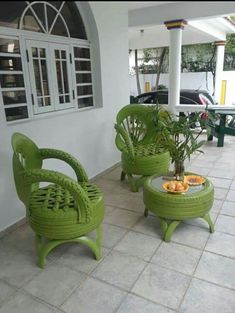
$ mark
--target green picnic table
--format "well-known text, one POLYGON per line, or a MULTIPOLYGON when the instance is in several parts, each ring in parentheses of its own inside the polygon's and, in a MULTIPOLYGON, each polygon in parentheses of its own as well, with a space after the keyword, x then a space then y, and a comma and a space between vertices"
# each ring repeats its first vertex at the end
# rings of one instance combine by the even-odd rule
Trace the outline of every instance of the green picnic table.
POLYGON ((212 141, 214 137, 218 138, 217 145, 217 147, 223 147, 224 143, 224 135, 226 134, 230 135, 235 136, 235 128, 228 125, 226 125, 226 120, 228 115, 235 115, 235 105, 234 107, 222 106, 214 106, 209 108, 208 107, 208 112, 212 113, 218 116, 219 118, 218 122, 214 122, 209 118, 207 123, 207 127, 208 127, 210 131, 207 138, 208 141, 212 141))

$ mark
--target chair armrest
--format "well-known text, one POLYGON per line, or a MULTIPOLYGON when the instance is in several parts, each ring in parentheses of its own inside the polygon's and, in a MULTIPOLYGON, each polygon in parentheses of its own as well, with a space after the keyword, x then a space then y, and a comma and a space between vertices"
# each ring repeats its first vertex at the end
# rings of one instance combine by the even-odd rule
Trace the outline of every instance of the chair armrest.
POLYGON ((79 183, 67 176, 61 173, 55 171, 40 169, 34 169, 32 170, 23 171, 22 174, 24 181, 27 185, 31 185, 35 183, 44 182, 48 182, 53 183, 59 185, 65 189, 70 192, 70 193, 74 199, 75 203, 75 209, 77 209, 78 215, 78 223, 86 223, 90 221, 91 217, 91 209, 92 204, 86 193, 83 189, 79 184, 79 183))
POLYGON ((114 126, 117 132, 123 139, 125 143, 129 154, 131 158, 132 159, 136 158, 135 157, 134 147, 131 139, 129 135, 126 131, 121 125, 115 124, 115 126, 114 126))
POLYGON ((88 177, 83 167, 76 158, 69 154, 61 150, 53 149, 49 149, 45 148, 47 149, 40 149, 40 154, 42 158, 43 159, 47 159, 52 158, 61 160, 65 162, 71 166, 75 172, 77 177, 77 181, 80 182, 86 182, 88 181, 88 177))

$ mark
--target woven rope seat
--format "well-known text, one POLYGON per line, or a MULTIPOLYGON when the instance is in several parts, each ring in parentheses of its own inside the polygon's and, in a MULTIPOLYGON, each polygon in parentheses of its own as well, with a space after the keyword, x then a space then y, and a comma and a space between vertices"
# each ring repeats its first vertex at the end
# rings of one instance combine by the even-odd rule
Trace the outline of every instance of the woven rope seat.
POLYGON ((24 203, 26 210, 26 215, 29 223, 36 235, 37 250, 38 256, 38 266, 43 267, 48 253, 57 246, 64 243, 71 242, 83 243, 92 250, 97 260, 101 258, 102 224, 105 211, 102 191, 94 184, 89 182, 87 175, 81 164, 71 155, 63 151, 55 149, 39 149, 33 141, 24 135, 16 132, 12 137, 13 157, 13 169, 16 188, 19 199, 24 203), (77 179, 73 179, 59 172, 45 169, 42 169, 43 160, 53 158, 66 162, 74 171, 77 179), (86 235, 96 229, 97 235, 95 241, 86 235), (48 183, 41 188, 40 183, 48 183))
POLYGON ((79 217, 77 209, 75 207, 74 199, 68 191, 58 185, 48 185, 47 187, 41 188, 31 194, 30 201, 31 215, 30 213, 29 221, 31 226, 36 233, 52 239, 68 239, 75 238, 83 235, 97 227, 101 223, 103 216, 103 201, 101 191, 94 185, 90 183, 81 183, 82 188, 87 191, 87 194, 92 203, 92 209, 90 221, 84 225, 78 223, 79 217), (61 226, 63 226, 63 233, 61 233, 61 226))
POLYGON ((156 142, 156 133, 151 114, 151 110, 148 106, 131 104, 124 107, 118 112, 116 120, 115 128, 117 132, 116 139, 116 146, 122 153, 121 157, 122 161, 122 169, 121 180, 124 180, 126 175, 132 191, 138 191, 139 187, 142 186, 147 176, 150 176, 156 174, 163 174, 168 172, 170 160, 169 153, 163 150, 156 142), (133 177, 134 174, 140 176, 139 178, 133 177))

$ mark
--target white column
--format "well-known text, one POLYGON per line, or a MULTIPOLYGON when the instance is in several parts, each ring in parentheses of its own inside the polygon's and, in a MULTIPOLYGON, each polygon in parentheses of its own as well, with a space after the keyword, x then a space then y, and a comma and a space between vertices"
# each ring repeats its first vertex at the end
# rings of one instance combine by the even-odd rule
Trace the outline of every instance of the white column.
POLYGON ((217 41, 216 43, 215 41, 216 49, 216 61, 215 78, 215 82, 214 97, 216 101, 216 102, 220 103, 221 89, 222 75, 223 71, 224 57, 225 45, 225 41, 217 41))
POLYGON ((182 30, 187 22, 184 20, 177 20, 175 21, 169 21, 165 22, 166 27, 170 30, 170 36, 169 59, 169 84, 168 103, 169 111, 175 114, 177 113, 176 106, 180 104, 180 90, 181 68, 181 59, 182 37, 182 30))

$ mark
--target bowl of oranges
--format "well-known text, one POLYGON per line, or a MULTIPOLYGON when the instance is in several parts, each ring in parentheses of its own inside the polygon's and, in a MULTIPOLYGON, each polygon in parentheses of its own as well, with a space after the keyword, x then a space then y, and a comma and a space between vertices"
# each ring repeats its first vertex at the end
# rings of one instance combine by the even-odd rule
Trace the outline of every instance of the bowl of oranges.
POLYGON ((165 190, 170 193, 179 194, 186 193, 188 191, 189 187, 189 186, 186 182, 182 181, 172 180, 173 181, 168 181, 166 182, 162 185, 165 190))

